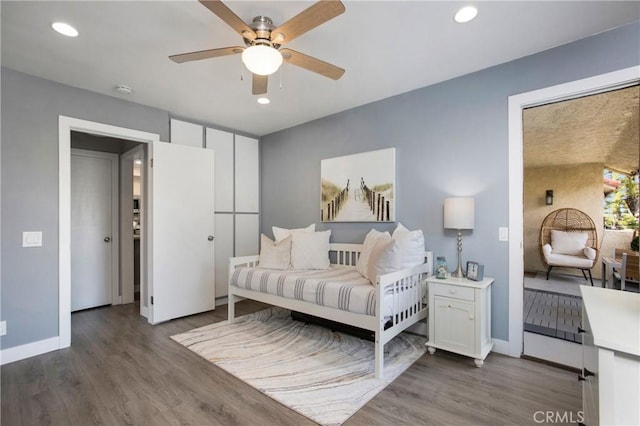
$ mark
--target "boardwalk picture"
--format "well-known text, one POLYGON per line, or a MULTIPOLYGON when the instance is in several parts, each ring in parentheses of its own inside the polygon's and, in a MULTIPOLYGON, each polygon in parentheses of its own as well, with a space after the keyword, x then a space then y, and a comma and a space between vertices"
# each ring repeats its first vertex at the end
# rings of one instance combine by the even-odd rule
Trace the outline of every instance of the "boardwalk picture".
POLYGON ((395 222, 395 148, 381 150, 321 160, 321 221, 326 222, 395 222))

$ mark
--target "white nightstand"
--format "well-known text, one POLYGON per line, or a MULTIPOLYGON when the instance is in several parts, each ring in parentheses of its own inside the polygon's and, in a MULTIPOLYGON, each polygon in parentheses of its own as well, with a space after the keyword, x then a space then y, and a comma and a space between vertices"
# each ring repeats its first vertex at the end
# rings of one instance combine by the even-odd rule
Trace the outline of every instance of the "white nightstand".
POLYGON ((427 278, 429 297, 429 340, 426 345, 430 354, 434 354, 437 348, 453 352, 474 358, 476 366, 481 367, 486 357, 491 350, 493 345, 491 337, 491 286, 495 279, 486 277, 481 281, 472 281, 465 278, 456 278, 438 279, 434 277, 427 278))

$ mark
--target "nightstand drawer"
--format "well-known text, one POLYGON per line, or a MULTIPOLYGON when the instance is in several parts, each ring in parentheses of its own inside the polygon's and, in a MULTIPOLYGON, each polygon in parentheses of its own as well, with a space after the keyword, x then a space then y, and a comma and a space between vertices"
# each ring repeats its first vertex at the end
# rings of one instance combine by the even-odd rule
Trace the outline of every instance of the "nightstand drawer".
POLYGON ((434 283, 434 296, 442 296, 457 299, 471 301, 475 301, 475 290, 472 288, 440 283, 434 283))

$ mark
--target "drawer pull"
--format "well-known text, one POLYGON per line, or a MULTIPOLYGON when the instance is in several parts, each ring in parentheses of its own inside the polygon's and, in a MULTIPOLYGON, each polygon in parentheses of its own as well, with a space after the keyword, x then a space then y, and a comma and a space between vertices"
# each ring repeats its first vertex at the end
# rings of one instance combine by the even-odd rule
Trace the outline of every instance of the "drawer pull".
POLYGON ((592 372, 585 368, 583 368, 583 371, 584 377, 594 376, 596 374, 592 372))
POLYGON ((577 328, 578 333, 585 333, 586 331, 582 328, 579 326, 577 328))
POLYGON ((579 381, 584 381, 587 379, 581 375, 579 375, 578 378, 579 381))
POLYGON ((458 292, 454 289, 450 289, 449 292, 451 294, 455 294, 458 292))

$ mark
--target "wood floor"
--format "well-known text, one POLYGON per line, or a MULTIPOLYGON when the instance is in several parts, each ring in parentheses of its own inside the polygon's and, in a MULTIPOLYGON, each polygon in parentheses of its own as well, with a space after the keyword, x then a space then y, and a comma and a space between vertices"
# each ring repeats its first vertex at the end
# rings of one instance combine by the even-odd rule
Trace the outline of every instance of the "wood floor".
MULTIPOLYGON (((72 315, 72 347, 3 366, 1 370, 1 425, 313 425, 308 419, 283 406, 169 339, 171 335, 225 319, 227 306, 219 307, 216 311, 176 320, 152 327, 139 315, 137 305, 131 304, 79 312, 72 315)), ((435 355, 426 354, 344 424, 349 425, 516 425, 537 424, 533 418, 537 411, 572 412, 575 419, 581 407, 580 386, 575 373, 526 360, 490 353, 483 368, 476 368, 472 360, 438 350, 435 355)), ((263 309, 264 305, 245 300, 237 305, 237 316, 263 309)))

